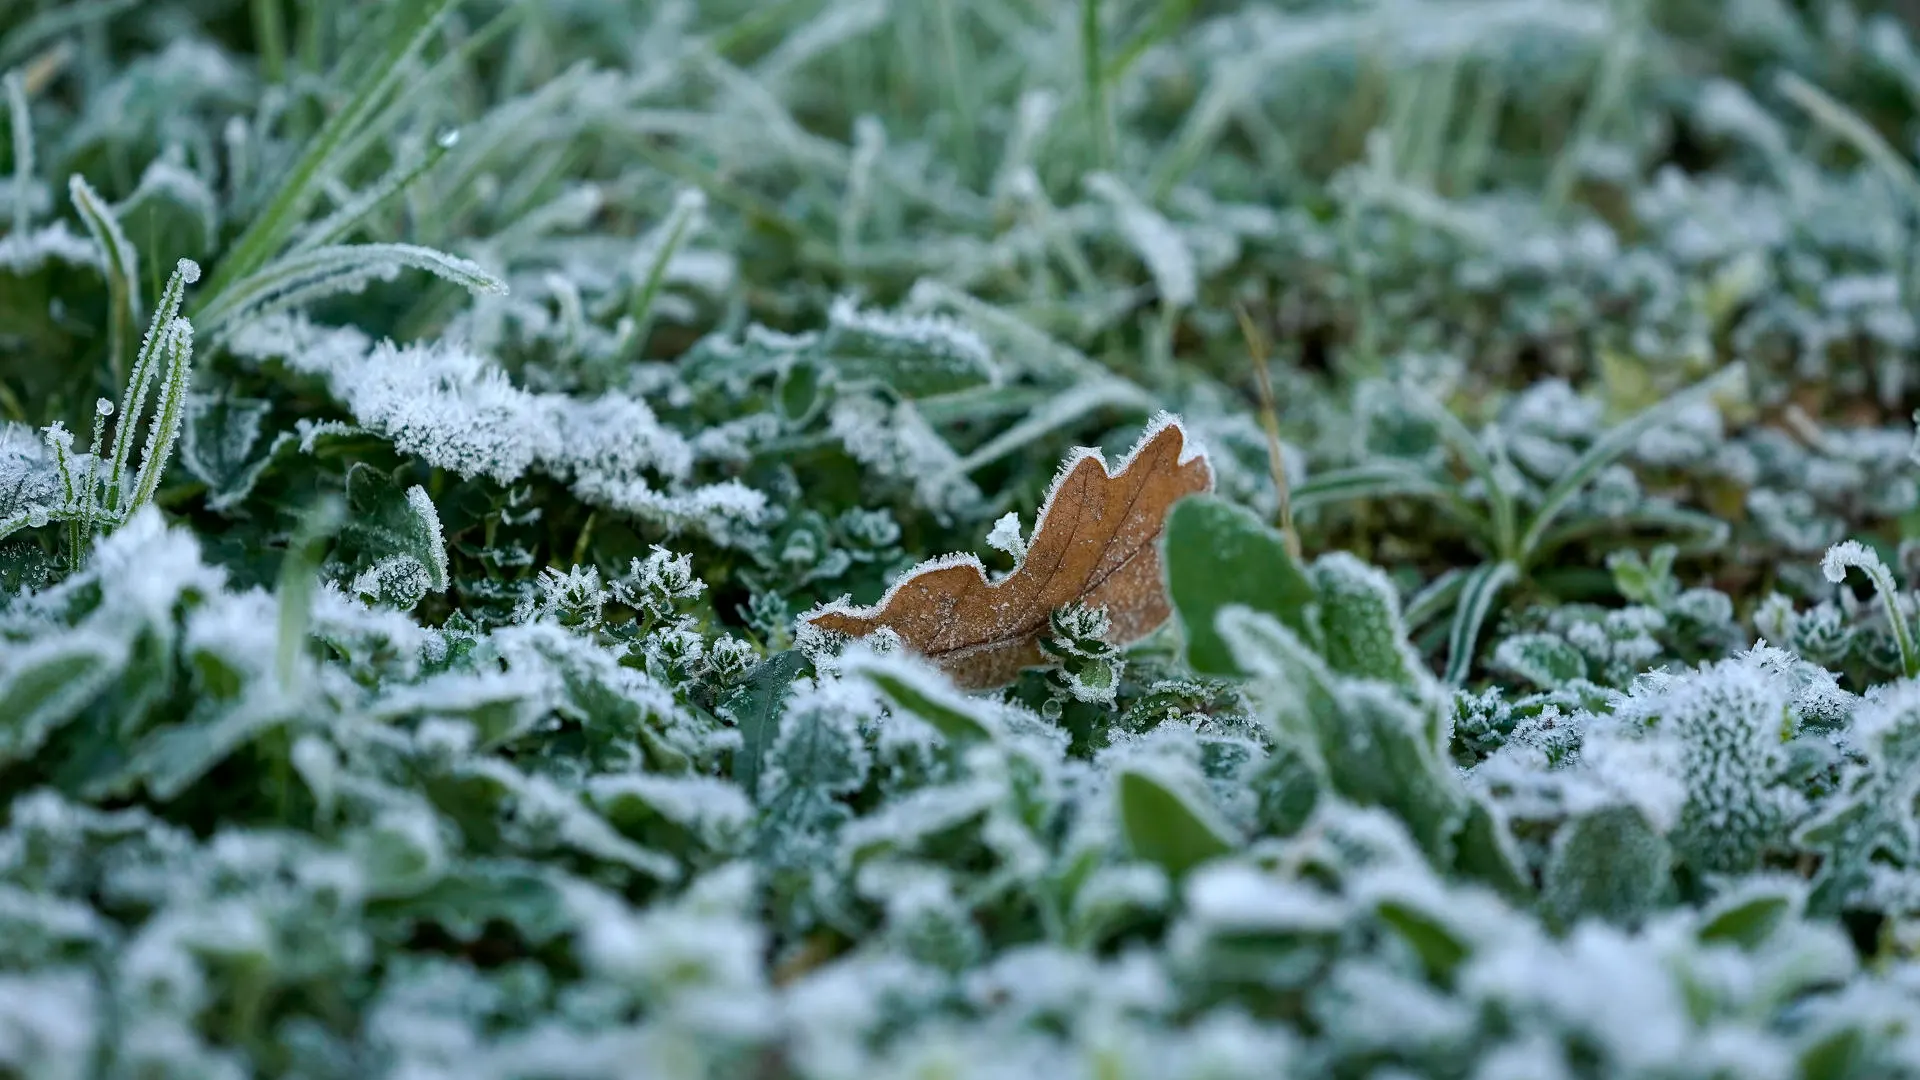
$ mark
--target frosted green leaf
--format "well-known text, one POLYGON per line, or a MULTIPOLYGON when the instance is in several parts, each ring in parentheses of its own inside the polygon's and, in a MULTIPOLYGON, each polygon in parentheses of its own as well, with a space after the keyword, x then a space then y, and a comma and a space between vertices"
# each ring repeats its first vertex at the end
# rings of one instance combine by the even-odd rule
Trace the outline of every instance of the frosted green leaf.
POLYGON ((910 399, 946 394, 996 382, 998 376, 989 347, 975 332, 946 317, 922 315, 899 315, 859 310, 849 299, 841 298, 830 308, 827 326, 817 346, 818 353, 833 372, 835 381, 844 386, 882 385, 910 399))
POLYGON ((1169 513, 1161 536, 1162 559, 1168 592, 1186 639, 1187 660, 1194 670, 1206 674, 1229 675, 1244 673, 1215 628, 1217 613, 1228 604, 1240 604, 1277 617, 1282 624, 1303 635, 1315 622, 1308 609, 1317 597, 1312 582, 1290 556, 1280 535, 1248 512, 1220 498, 1201 494, 1180 500, 1169 513))
POLYGON ((226 394, 193 394, 187 399, 180 448, 180 464, 193 478, 207 487, 207 506, 217 512, 231 510, 247 498, 271 462, 270 454, 254 455, 261 435, 261 423, 271 409, 270 401, 236 397, 226 394))
POLYGON ((37 642, 0 646, 0 763, 28 759, 63 725, 70 721, 117 677, 129 656, 124 643, 86 630, 47 635, 37 642))
MULTIPOLYGON (((406 557, 425 575, 425 591, 441 591, 447 587, 447 557, 438 513, 423 489, 416 485, 402 491, 390 477, 371 467, 357 463, 347 471, 348 520, 342 530, 344 558, 371 558, 370 569, 393 557, 406 557)), ((387 563, 387 568, 367 583, 370 590, 383 594, 383 583, 406 570, 400 563, 387 563)))
POLYGON ((1202 864, 1231 852, 1238 844, 1238 837, 1197 789, 1155 767, 1141 761, 1123 766, 1114 777, 1119 820, 1126 847, 1134 856, 1156 864, 1177 878, 1202 864))
POLYGON ((1418 655, 1409 644, 1397 592, 1385 573, 1345 552, 1325 554, 1314 563, 1310 574, 1317 597, 1320 651, 1335 672, 1415 688, 1423 686, 1431 680, 1418 655))
POLYGON ((1620 923, 1634 923, 1649 913, 1666 893, 1672 860, 1668 843, 1635 807, 1616 803, 1584 814, 1567 823, 1556 837, 1546 864, 1541 899, 1547 913, 1564 924, 1588 915, 1620 923))
POLYGON ((805 657, 796 650, 787 650, 768 657, 749 671, 743 683, 721 706, 721 712, 730 719, 741 736, 741 743, 733 756, 732 777, 746 792, 756 792, 768 748, 778 731, 781 711, 795 679, 805 667, 805 657))
POLYGON ((1585 658, 1578 649, 1557 634, 1543 633, 1521 633, 1506 638, 1496 647, 1492 660, 1494 668, 1516 675, 1542 690, 1554 690, 1572 681, 1586 678, 1588 674, 1585 658))

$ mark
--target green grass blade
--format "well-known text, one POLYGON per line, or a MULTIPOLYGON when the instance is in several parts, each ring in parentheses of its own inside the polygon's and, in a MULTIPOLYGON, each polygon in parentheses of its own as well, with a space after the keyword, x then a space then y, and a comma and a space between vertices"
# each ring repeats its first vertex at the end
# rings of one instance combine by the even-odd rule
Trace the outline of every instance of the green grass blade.
POLYGON ((228 291, 266 263, 280 249, 308 210, 322 180, 349 164, 336 152, 370 117, 394 87, 407 60, 420 50, 439 22, 459 0, 399 0, 383 32, 385 49, 373 60, 354 95, 326 121, 286 177, 274 199, 249 225, 219 264, 202 296, 201 311, 221 302, 228 291))
POLYGON ((1519 578, 1518 568, 1510 562, 1482 564, 1466 575, 1449 629, 1447 663, 1444 678, 1450 685, 1463 684, 1471 670, 1480 633, 1500 593, 1519 578))
POLYGON ((127 341, 140 317, 137 289, 139 279, 137 253, 109 208, 82 176, 76 173, 69 180, 70 196, 89 233, 103 253, 109 290, 110 315, 108 345, 110 366, 117 382, 125 371, 127 341))
MULTIPOLYGON (((1568 522, 1544 534, 1538 542, 1535 554, 1535 561, 1542 561, 1568 544, 1591 537, 1645 530, 1678 535, 1677 547, 1683 554, 1715 550, 1723 546, 1732 534, 1728 523, 1709 514, 1675 506, 1671 507, 1643 507, 1625 514, 1586 518, 1568 522)), ((1676 542, 1671 535, 1666 542, 1676 542)))
POLYGON ((1083 72, 1083 87, 1096 169, 1106 169, 1112 162, 1114 140, 1111 109, 1108 99, 1106 69, 1101 21, 1101 0, 1081 0, 1081 16, 1080 31, 1083 72))
POLYGON ((1680 412, 1730 385, 1745 374, 1744 364, 1735 363, 1616 426, 1591 445, 1548 490, 1516 548, 1516 556, 1521 566, 1531 565, 1548 530, 1570 504, 1575 495, 1603 469, 1629 450, 1648 431, 1680 412))
POLYGON ((177 317, 184 295, 185 286, 198 280, 200 268, 189 260, 181 260, 167 284, 132 371, 128 376, 118 410, 113 443, 113 452, 103 495, 105 506, 116 513, 124 513, 126 489, 122 486, 133 449, 134 433, 144 410, 149 391, 157 373, 173 320, 177 317))
POLYGON ((13 190, 13 233, 24 236, 31 221, 29 191, 35 172, 34 147, 30 110, 23 79, 18 72, 10 72, 5 76, 4 83, 8 104, 12 143, 14 181, 13 190))
POLYGON ((1422 389, 1407 384, 1402 390, 1419 411, 1434 423, 1441 437, 1465 463, 1486 489, 1491 515, 1492 536, 1497 556, 1511 559, 1516 529, 1516 512, 1511 494, 1501 482, 1499 472, 1472 432, 1442 403, 1422 389))

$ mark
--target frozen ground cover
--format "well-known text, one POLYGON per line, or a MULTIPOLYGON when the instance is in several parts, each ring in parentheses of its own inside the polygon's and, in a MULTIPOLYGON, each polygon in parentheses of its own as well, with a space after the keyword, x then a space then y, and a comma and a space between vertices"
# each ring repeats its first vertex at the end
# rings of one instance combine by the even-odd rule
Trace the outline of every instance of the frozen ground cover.
POLYGON ((0 16, 0 1076, 468 1080, 988 1078, 1455 1080, 1897 1080, 1920 1071, 1920 44, 1912 5, 1891 0, 769 0, 13 0, 0 16), (959 671, 922 626, 849 637, 812 616, 874 617, 888 595, 960 623, 1005 615, 986 641, 1037 667, 959 671), (1080 484, 1125 510, 1099 533, 1134 561, 1067 566, 1050 497, 1080 484), (1123 471, 1132 450, 1178 428, 1180 473, 1123 471), (907 587, 928 561, 988 604, 907 587))

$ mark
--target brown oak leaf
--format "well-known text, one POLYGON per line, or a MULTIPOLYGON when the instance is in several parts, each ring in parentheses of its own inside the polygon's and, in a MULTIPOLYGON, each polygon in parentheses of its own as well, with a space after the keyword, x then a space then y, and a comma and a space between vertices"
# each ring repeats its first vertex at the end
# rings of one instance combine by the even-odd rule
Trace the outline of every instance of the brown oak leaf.
POLYGON ((1171 612, 1162 576, 1157 541, 1171 506, 1182 497, 1211 490, 1213 477, 1206 455, 1191 445, 1178 418, 1163 413, 1148 428, 1116 472, 1109 472, 1098 450, 1080 448, 1067 458, 1044 500, 1030 545, 1011 574, 990 583, 981 562, 971 554, 947 555, 908 570, 872 607, 856 607, 846 599, 819 606, 801 618, 815 628, 859 638, 889 627, 907 648, 934 661, 962 687, 979 690, 1008 684, 1025 668, 1044 665, 1048 660, 1039 643, 1055 610, 1074 602, 1106 609, 1111 624, 1105 640, 1114 645, 1129 644, 1161 625, 1171 612))

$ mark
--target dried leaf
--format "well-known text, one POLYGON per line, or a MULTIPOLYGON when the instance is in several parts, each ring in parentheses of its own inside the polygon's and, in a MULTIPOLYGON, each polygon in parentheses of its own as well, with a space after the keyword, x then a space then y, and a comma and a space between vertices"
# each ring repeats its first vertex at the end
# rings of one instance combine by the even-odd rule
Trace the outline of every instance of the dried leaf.
POLYGON ((964 688, 981 689, 1006 685, 1023 669, 1047 662, 1039 644, 1054 610, 1075 602, 1106 609, 1111 625, 1105 640, 1119 646, 1138 639, 1162 624, 1171 612, 1161 572, 1157 541, 1170 508, 1182 497, 1211 490, 1213 474, 1204 454, 1189 445, 1179 419, 1165 414, 1155 420, 1116 471, 1110 474, 1099 451, 1081 448, 1068 457, 1046 497, 1025 555, 1010 575, 990 584, 980 560, 969 554, 948 555, 909 570, 873 607, 856 607, 844 600, 820 606, 802 618, 814 627, 859 638, 889 627, 908 648, 934 661, 964 688))

